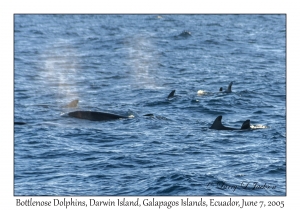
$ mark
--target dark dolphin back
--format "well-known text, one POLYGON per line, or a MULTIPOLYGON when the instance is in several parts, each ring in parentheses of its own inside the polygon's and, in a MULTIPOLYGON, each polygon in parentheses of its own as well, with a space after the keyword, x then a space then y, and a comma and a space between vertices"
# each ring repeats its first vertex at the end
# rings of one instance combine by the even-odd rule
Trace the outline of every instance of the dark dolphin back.
POLYGON ((129 118, 127 117, 114 114, 101 112, 89 111, 75 111, 73 112, 68 113, 69 116, 77 118, 90 120, 95 121, 115 120, 125 118, 129 118))

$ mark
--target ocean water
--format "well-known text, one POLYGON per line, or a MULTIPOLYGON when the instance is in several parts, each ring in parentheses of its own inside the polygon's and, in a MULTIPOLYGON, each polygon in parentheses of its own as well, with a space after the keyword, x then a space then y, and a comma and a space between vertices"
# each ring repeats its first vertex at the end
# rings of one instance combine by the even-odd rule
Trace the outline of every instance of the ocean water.
POLYGON ((57 195, 62 196, 73 195, 95 196, 134 195, 197 196, 252 195, 261 196, 286 195, 286 15, 161 15, 154 14, 142 15, 36 15, 14 14, 14 121, 26 124, 14 124, 14 195, 57 195), (86 110, 108 112, 132 117, 128 119, 100 122, 71 118, 66 113, 76 110, 86 110), (245 120, 251 119, 251 129, 246 131, 213 130, 209 128, 219 114, 223 116, 222 123, 230 127, 239 128, 245 120), (63 107, 74 99, 80 100, 76 108, 63 107), (220 93, 219 88, 227 89, 229 82, 233 82, 231 93, 220 93), (166 98, 172 90, 176 90, 174 98, 166 98), (150 117, 142 116, 150 113, 155 116, 150 117))

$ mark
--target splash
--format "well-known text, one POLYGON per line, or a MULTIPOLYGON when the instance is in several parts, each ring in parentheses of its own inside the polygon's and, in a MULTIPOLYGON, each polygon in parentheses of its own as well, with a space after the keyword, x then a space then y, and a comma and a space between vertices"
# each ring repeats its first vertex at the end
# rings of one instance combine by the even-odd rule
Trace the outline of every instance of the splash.
POLYGON ((132 84, 136 85, 141 88, 157 89, 160 86, 156 82, 157 73, 158 65, 158 59, 156 51, 154 46, 149 39, 140 35, 137 35, 126 41, 128 52, 128 64, 130 68, 130 72, 132 80, 132 84))
POLYGON ((197 95, 200 96, 205 94, 207 93, 203 90, 198 90, 197 95))
POLYGON ((40 56, 40 60, 44 63, 43 71, 40 72, 40 75, 43 79, 43 81, 46 86, 45 88, 49 91, 51 91, 51 94, 55 95, 55 100, 61 104, 61 99, 65 103, 70 101, 78 97, 78 93, 76 83, 78 76, 77 72, 79 68, 78 59, 78 53, 69 41, 64 39, 57 39, 48 45, 40 56))

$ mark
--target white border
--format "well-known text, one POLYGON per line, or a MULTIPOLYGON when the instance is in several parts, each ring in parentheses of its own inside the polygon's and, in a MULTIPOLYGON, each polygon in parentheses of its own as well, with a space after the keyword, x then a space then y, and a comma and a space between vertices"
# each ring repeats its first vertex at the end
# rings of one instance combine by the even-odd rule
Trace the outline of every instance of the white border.
MULTIPOLYGON (((65 1, 59 0, 45 1, 29 0, 31 1, 11 0, 12 1, 5 0, 0 2, 1 14, 0 12, 1 29, 0 37, 1 47, 1 63, 0 67, 2 116, 1 119, 1 136, 0 159, 1 167, 0 190, 0 206, 6 209, 19 208, 15 206, 16 200, 13 194, 13 103, 13 14, 18 13, 120 13, 124 14, 131 13, 137 13, 141 14, 150 13, 194 13, 198 14, 217 13, 276 13, 287 14, 287 118, 287 196, 279 197, 251 197, 252 200, 283 200, 287 209, 297 209, 298 205, 297 198, 298 190, 300 190, 299 183, 296 177, 299 173, 299 159, 298 140, 295 132, 299 124, 297 121, 299 105, 298 100, 299 90, 296 85, 299 68, 300 57, 298 52, 300 48, 299 43, 300 36, 299 29, 299 11, 297 1, 261 0, 253 0, 249 1, 233 0, 228 1, 220 0, 201 1, 191 0, 178 1, 170 0, 165 1, 159 0, 144 1, 132 0, 120 1, 122 0, 96 1, 87 0, 83 1, 65 1)), ((214 197, 219 200, 230 198, 228 197, 214 197)), ((161 199, 169 200, 171 197, 158 197, 161 199)), ((232 197, 235 199, 241 199, 245 197, 232 197)), ((154 207, 146 209, 158 209, 158 207, 154 207)), ((46 201, 53 198, 47 197, 46 201)), ((208 200, 211 197, 204 197, 208 200)), ((43 199, 38 196, 38 200, 43 199)), ((249 196, 244 198, 249 200, 249 196)))

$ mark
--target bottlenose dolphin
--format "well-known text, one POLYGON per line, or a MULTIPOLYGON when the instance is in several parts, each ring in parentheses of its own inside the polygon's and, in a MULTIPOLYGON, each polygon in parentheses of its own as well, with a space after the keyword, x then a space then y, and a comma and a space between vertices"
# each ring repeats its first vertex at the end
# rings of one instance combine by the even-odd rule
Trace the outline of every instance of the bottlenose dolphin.
MULTIPOLYGON (((223 91, 226 93, 231 93, 232 91, 231 90, 233 82, 229 82, 231 83, 229 84, 227 90, 223 91)), ((221 86, 219 90, 221 93, 223 90, 223 89, 221 86)))
POLYGON ((169 98, 174 97, 175 91, 174 89, 168 96, 167 98, 169 98))
POLYGON ((92 121, 106 121, 111 120, 124 119, 129 118, 129 117, 118 115, 110 113, 101 112, 91 111, 76 111, 68 113, 68 115, 75 118, 91 120, 92 121))
POLYGON ((183 37, 187 37, 191 36, 191 32, 185 30, 181 32, 179 36, 183 37))
POLYGON ((222 120, 222 116, 218 116, 215 120, 211 127, 210 128, 210 129, 223 130, 237 130, 246 129, 250 129, 250 120, 247 120, 242 124, 241 129, 232 128, 224 126, 221 121, 222 120))

